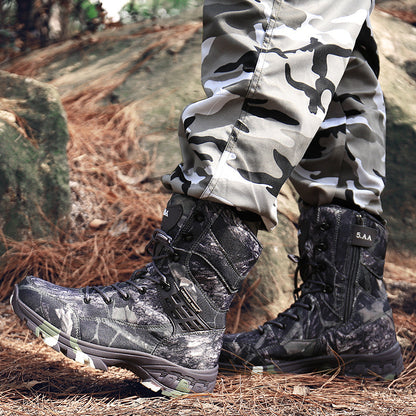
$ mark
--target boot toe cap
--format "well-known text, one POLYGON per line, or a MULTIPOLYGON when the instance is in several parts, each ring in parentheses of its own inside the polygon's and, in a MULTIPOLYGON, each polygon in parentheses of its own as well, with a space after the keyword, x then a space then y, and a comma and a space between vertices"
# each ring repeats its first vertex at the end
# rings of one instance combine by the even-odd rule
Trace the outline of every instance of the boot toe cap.
POLYGON ((60 330, 72 336, 74 328, 78 327, 78 318, 70 304, 67 300, 71 294, 67 293, 68 289, 56 285, 34 276, 27 276, 17 285, 19 302, 23 303, 27 307, 41 318, 45 320, 60 330))

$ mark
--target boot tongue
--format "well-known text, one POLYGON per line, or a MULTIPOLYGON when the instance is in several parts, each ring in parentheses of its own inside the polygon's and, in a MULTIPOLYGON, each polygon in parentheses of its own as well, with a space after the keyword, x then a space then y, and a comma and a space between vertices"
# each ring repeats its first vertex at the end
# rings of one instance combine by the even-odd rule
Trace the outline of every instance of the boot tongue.
MULTIPOLYGON (((165 232, 173 241, 180 231, 184 223, 188 217, 195 203, 195 199, 179 194, 173 194, 164 211, 161 226, 161 230, 165 232)), ((154 251, 154 255, 156 256, 160 255, 163 249, 164 244, 156 244, 154 251)))
POLYGON ((185 222, 191 213, 197 201, 193 198, 189 197, 179 194, 174 194, 169 201, 166 208, 163 213, 163 217, 161 225, 161 229, 174 239, 177 233, 183 226, 185 222))
POLYGON ((164 231, 168 234, 170 234, 169 231, 171 231, 177 224, 183 213, 183 209, 182 205, 170 205, 168 204, 163 213, 163 217, 162 221, 161 228, 164 231))
POLYGON ((178 223, 181 218, 183 213, 183 209, 181 205, 173 205, 169 203, 168 204, 163 213, 162 221, 161 226, 161 230, 165 233, 161 233, 160 230, 156 236, 154 236, 153 256, 160 256, 169 239, 173 239, 177 231, 177 227, 178 223))
POLYGON ((299 265, 299 273, 301 277, 302 282, 301 286, 301 290, 302 296, 304 296, 313 291, 317 288, 316 281, 324 283, 320 277, 319 278, 320 274, 318 273, 319 267, 318 265, 314 265, 307 262, 307 260, 300 260, 299 265))

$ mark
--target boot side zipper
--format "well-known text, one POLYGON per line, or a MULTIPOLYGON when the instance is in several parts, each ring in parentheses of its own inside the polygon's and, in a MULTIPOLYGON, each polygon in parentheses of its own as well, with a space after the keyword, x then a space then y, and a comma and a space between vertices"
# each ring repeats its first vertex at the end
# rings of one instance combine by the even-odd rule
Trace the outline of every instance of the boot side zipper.
POLYGON ((346 276, 348 280, 347 285, 346 297, 344 313, 344 322, 346 322, 350 319, 352 312, 354 297, 354 292, 355 292, 354 288, 359 265, 360 255, 360 248, 352 245, 351 250, 351 259, 346 276))
MULTIPOLYGON (((348 280, 344 313, 344 322, 346 322, 350 319, 352 312, 354 297, 354 288, 356 280, 356 276, 358 271, 360 260, 360 252, 361 248, 355 245, 351 245, 350 256, 350 260, 348 268, 346 275, 348 280)), ((356 214, 356 224, 361 225, 363 224, 363 220, 361 214, 356 214)))

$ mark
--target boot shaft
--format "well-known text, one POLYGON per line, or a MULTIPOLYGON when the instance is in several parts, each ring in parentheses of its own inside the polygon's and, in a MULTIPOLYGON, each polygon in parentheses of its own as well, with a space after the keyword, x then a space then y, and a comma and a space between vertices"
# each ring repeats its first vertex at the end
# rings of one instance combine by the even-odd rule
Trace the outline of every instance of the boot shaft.
POLYGON ((382 279, 386 244, 386 232, 382 223, 364 211, 354 210, 332 204, 315 207, 303 205, 299 225, 299 248, 300 256, 295 279, 295 302, 286 310, 257 329, 249 332, 225 336, 220 361, 225 368, 244 369, 251 367, 257 371, 286 372, 309 372, 341 367, 346 375, 370 376, 379 375, 386 378, 396 377, 403 369, 400 347, 397 341, 391 311, 382 279), (297 280, 299 271, 303 281, 299 288, 297 280))
POLYGON ((158 271, 169 278, 169 290, 160 292, 166 312, 173 317, 178 330, 191 331, 225 327, 225 313, 228 309, 234 295, 240 288, 243 280, 260 255, 261 247, 255 235, 241 219, 236 210, 227 206, 203 200, 199 200, 176 194, 170 200, 164 213, 161 230, 156 233, 156 243, 153 249, 153 263, 158 271), (168 243, 158 244, 158 238, 166 238, 168 243))
MULTIPOLYGON (((388 303, 383 281, 383 273, 387 239, 387 233, 382 223, 372 216, 364 211, 357 211, 336 205, 327 205, 319 207, 304 206, 301 212, 299 227, 300 274, 303 280, 307 282, 311 273, 318 273, 320 278, 326 286, 323 290, 332 294, 332 307, 339 320, 346 322, 350 319, 354 309, 360 306, 356 304, 361 294, 365 292, 365 296, 376 299, 389 309, 388 303)), ((306 283, 304 291, 308 291, 306 283)))

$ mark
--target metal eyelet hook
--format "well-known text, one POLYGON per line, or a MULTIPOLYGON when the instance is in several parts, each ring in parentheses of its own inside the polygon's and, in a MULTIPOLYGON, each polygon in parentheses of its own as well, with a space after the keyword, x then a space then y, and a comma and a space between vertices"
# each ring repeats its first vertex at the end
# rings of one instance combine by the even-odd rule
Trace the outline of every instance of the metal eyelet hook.
POLYGON ((287 256, 293 263, 298 264, 300 259, 300 257, 296 255, 292 254, 288 254, 287 256))

